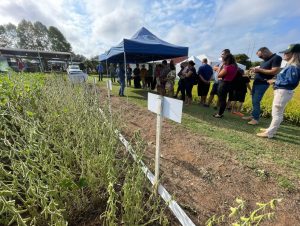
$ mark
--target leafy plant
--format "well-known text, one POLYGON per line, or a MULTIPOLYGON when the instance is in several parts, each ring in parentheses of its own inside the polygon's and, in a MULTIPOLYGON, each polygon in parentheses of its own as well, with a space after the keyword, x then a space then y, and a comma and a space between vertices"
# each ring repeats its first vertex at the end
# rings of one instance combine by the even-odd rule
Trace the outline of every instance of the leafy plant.
POLYGON ((209 226, 220 225, 225 222, 231 222, 231 226, 251 226, 255 225, 257 226, 261 223, 266 220, 271 220, 274 216, 275 212, 268 212, 271 211, 269 210, 274 211, 276 207, 281 200, 282 199, 273 199, 270 201, 266 203, 256 203, 257 209, 256 209, 249 213, 250 214, 245 213, 245 203, 242 199, 236 198, 235 202, 237 203, 237 207, 230 207, 230 212, 228 216, 224 215, 218 217, 218 216, 214 215, 206 221, 206 226, 209 226))
POLYGON ((0 76, 1 95, 0 114, 0 209, 0 225, 14 224, 23 225, 64 225, 71 224, 80 225, 80 221, 92 216, 96 217, 101 225, 118 225, 122 222, 126 225, 136 222, 143 224, 150 222, 160 222, 164 217, 163 209, 159 199, 151 199, 150 184, 144 183, 144 176, 137 164, 133 164, 128 154, 124 151, 114 131, 118 124, 117 118, 113 117, 115 123, 111 126, 99 112, 100 104, 97 92, 90 91, 91 87, 71 84, 60 75, 50 74, 46 76, 42 74, 18 75, 14 74, 10 77, 6 76, 0 76), (132 214, 132 209, 140 211, 137 216, 132 214), (138 195, 130 195, 131 188, 138 195))

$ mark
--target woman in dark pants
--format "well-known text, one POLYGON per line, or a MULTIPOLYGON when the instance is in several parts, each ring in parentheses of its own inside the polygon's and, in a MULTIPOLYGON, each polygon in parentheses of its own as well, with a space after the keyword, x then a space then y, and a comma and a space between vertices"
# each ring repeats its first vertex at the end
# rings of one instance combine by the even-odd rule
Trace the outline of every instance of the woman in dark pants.
POLYGON ((187 72, 183 72, 182 74, 183 74, 185 78, 184 77, 184 82, 186 94, 186 99, 185 103, 186 105, 190 105, 192 101, 192 90, 194 82, 195 81, 193 81, 196 74, 196 70, 194 66, 196 64, 192 61, 189 61, 188 64, 188 68, 187 72))
POLYGON ((219 103, 220 103, 219 112, 213 115, 216 118, 222 118, 226 107, 227 96, 228 94, 231 90, 232 82, 235 77, 237 73, 238 67, 236 63, 236 61, 233 55, 229 54, 224 57, 224 66, 223 68, 218 75, 218 77, 220 80, 218 89, 219 103))

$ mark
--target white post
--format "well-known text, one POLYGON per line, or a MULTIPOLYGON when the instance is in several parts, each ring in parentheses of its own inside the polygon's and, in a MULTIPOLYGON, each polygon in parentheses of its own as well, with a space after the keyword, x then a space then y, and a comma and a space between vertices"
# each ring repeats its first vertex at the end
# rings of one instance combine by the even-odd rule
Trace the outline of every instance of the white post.
POLYGON ((155 174, 154 183, 156 187, 158 185, 159 177, 160 156, 160 149, 161 131, 162 124, 163 114, 162 116, 163 110, 163 96, 159 95, 158 98, 157 109, 158 107, 157 116, 157 120, 156 137, 156 147, 155 164, 155 174))

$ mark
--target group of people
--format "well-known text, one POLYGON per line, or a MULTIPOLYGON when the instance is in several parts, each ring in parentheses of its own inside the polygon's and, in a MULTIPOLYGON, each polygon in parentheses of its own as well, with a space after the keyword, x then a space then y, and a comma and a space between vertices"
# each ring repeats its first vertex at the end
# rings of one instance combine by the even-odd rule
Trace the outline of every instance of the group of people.
POLYGON ((223 50, 221 56, 223 62, 212 69, 207 63, 206 59, 203 60, 203 65, 199 67, 197 74, 192 61, 189 61, 187 68, 182 65, 182 69, 178 75, 180 77, 179 84, 180 89, 185 91, 182 96, 184 101, 186 93, 188 99, 186 103, 189 104, 191 97, 191 89, 192 85, 198 83, 198 96, 200 96, 200 103, 207 107, 211 104, 215 94, 219 97, 217 102, 218 112, 212 116, 218 118, 223 118, 226 107, 232 108, 232 113, 241 116, 244 120, 248 120, 249 125, 258 125, 261 112, 261 101, 268 88, 273 84, 274 92, 274 97, 272 107, 272 120, 270 126, 260 131, 257 136, 265 138, 272 138, 276 133, 282 121, 285 108, 287 104, 292 98, 295 88, 299 85, 300 75, 300 44, 294 44, 289 46, 286 50, 282 51, 284 60, 287 61, 287 65, 282 69, 281 67, 282 57, 272 52, 266 47, 260 48, 256 53, 259 58, 263 60, 259 66, 250 69, 250 73, 255 73, 252 89, 250 86, 250 79, 237 64, 235 58, 228 49, 223 50), (249 116, 244 116, 240 111, 248 89, 251 93, 252 101, 252 114, 249 116), (210 81, 213 75, 213 71, 215 71, 214 82, 207 104, 206 99, 210 85, 210 81), (197 83, 192 81, 193 75, 197 79, 197 83))
POLYGON ((179 93, 181 93, 181 98, 186 105, 190 105, 192 101, 192 90, 194 85, 197 85, 197 91, 201 105, 208 107, 211 105, 215 96, 218 98, 217 105, 218 112, 212 116, 218 118, 223 118, 226 108, 231 109, 232 113, 242 117, 242 119, 247 120, 249 125, 258 125, 261 112, 261 101, 268 88, 273 84, 274 92, 274 98, 272 108, 272 121, 270 125, 267 129, 261 129, 261 132, 256 135, 260 137, 272 138, 276 133, 283 118, 284 110, 287 104, 293 96, 293 90, 298 86, 300 77, 300 44, 293 44, 283 51, 283 59, 287 61, 287 65, 281 70, 282 57, 270 51, 266 46, 259 49, 256 54, 262 60, 261 65, 250 69, 250 73, 255 74, 253 84, 251 89, 250 82, 250 76, 245 73, 242 69, 238 67, 235 57, 231 54, 229 49, 224 49, 221 54, 222 62, 218 65, 211 67, 208 63, 207 59, 202 59, 202 65, 196 70, 194 61, 184 62, 180 64, 181 69, 177 75, 179 78, 177 91, 175 92, 174 88, 176 76, 175 63, 171 60, 168 66, 166 59, 159 64, 153 69, 150 64, 147 71, 145 65, 140 66, 137 64, 133 71, 129 65, 126 65, 126 72, 122 64, 118 65, 116 70, 111 63, 109 69, 111 77, 114 81, 116 75, 121 86, 118 94, 124 97, 125 81, 127 77, 127 85, 131 87, 131 80, 134 79, 134 88, 142 88, 152 90, 156 88, 158 93, 161 95, 177 98, 179 93), (242 106, 246 96, 248 89, 251 93, 252 101, 252 114, 249 116, 244 116, 241 112, 242 106), (214 80, 210 94, 209 92, 212 78, 214 80), (207 101, 208 92, 209 96, 207 101))

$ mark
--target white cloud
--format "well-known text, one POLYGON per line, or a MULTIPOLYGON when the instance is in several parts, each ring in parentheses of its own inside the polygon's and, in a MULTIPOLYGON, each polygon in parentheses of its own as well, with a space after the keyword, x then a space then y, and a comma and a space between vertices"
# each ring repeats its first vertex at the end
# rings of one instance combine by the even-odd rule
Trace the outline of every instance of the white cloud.
POLYGON ((300 8, 300 1, 292 0, 268 0, 264 1, 256 0, 249 1, 243 0, 217 0, 208 2, 196 0, 156 0, 152 1, 142 0, 116 0, 112 1, 104 0, 52 0, 47 1, 19 0, 15 1, 7 0, 1 0, 0 15, 0 24, 11 22, 17 24, 22 19, 34 21, 41 21, 44 25, 58 27, 72 45, 74 52, 89 56, 94 56, 103 52, 111 46, 119 43, 121 39, 130 37, 143 25, 160 38, 172 43, 190 47, 190 54, 196 55, 204 53, 217 57, 222 49, 229 48, 235 53, 244 52, 250 54, 262 45, 268 46, 276 50, 292 42, 298 42, 299 30, 292 26, 284 36, 275 28, 281 23, 295 16, 299 21, 300 10, 294 10, 300 8))

